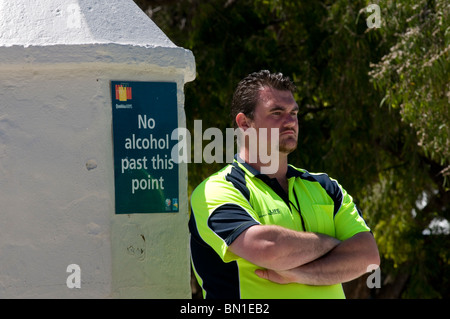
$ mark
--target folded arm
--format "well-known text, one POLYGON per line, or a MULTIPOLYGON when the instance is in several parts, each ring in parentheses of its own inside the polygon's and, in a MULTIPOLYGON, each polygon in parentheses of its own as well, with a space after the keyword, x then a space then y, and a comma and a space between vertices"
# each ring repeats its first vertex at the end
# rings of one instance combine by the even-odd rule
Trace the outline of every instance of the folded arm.
POLYGON ((254 225, 243 232, 237 237, 229 247, 230 251, 239 256, 261 267, 274 270, 288 270, 311 262, 324 255, 329 252, 338 245, 340 241, 332 237, 322 234, 307 232, 299 232, 273 225, 254 225))
POLYGON ((321 257, 306 264, 287 270, 276 270, 272 268, 256 270, 257 275, 268 280, 282 284, 294 282, 311 285, 330 285, 349 281, 357 278, 367 272, 368 266, 374 264, 379 265, 380 261, 378 250, 373 235, 369 232, 361 232, 342 242, 329 252, 321 257))

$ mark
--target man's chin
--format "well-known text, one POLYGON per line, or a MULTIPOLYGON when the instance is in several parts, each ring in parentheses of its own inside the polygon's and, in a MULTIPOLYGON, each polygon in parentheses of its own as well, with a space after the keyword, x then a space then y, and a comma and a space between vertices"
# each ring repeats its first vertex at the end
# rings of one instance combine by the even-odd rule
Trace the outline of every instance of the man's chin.
POLYGON ((297 143, 294 144, 296 145, 289 145, 283 144, 279 146, 279 152, 282 153, 289 154, 293 152, 297 147, 297 143))

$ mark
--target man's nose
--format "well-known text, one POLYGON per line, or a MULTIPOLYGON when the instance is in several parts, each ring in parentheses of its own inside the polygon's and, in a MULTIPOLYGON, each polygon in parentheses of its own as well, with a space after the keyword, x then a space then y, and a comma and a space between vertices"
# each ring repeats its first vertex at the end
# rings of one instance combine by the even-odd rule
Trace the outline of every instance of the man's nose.
POLYGON ((284 121, 283 123, 285 127, 295 127, 298 121, 297 116, 291 115, 292 114, 287 114, 284 119, 284 121))

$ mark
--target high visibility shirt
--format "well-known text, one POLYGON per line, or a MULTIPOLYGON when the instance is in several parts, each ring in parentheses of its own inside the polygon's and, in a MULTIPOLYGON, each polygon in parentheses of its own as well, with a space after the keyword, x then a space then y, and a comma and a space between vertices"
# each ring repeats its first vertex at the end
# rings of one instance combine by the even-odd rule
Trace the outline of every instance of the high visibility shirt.
POLYGON ((203 291, 204 298, 252 299, 299 298, 346 298, 341 284, 322 286, 316 286, 293 283, 281 285, 259 277, 254 273, 260 267, 234 254, 228 249, 232 242, 245 230, 254 225, 278 225, 292 230, 313 232, 325 234, 343 241, 360 232, 370 231, 352 198, 336 181, 325 174, 314 174, 290 165, 287 170, 288 194, 284 191, 275 178, 272 179, 256 170, 236 156, 234 162, 206 179, 191 194, 191 215, 189 220, 191 256, 191 261, 195 275, 203 291))

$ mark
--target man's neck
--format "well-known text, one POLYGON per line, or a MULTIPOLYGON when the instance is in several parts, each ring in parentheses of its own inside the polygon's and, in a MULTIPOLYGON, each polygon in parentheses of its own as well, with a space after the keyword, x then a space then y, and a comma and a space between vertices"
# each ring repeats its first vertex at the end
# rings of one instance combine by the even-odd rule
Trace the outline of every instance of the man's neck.
POLYGON ((239 152, 239 157, 252 167, 262 173, 265 173, 265 170, 271 172, 265 174, 271 178, 275 178, 283 185, 286 178, 286 174, 288 166, 288 158, 287 154, 283 153, 279 153, 277 159, 272 159, 267 163, 262 163, 258 157, 256 161, 250 161, 249 153, 245 148, 239 152), (271 169, 269 170, 268 170, 269 166, 271 169), (274 167, 277 169, 272 169, 274 167))

